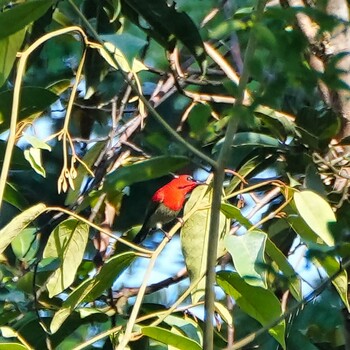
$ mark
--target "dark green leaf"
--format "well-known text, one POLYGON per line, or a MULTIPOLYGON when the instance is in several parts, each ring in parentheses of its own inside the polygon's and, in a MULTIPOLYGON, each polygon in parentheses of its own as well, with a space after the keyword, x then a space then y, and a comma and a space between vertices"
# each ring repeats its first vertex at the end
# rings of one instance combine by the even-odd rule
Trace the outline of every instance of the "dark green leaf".
POLYGON ((22 45, 26 30, 19 30, 19 31, 9 36, 0 39, 0 88, 4 84, 8 77, 13 67, 16 57, 17 53, 20 49, 22 45))
POLYGON ((128 17, 149 34, 155 38, 161 44, 171 51, 174 48, 176 40, 181 41, 194 56, 201 67, 205 72, 206 64, 206 56, 203 43, 197 28, 191 19, 186 13, 177 11, 174 4, 169 7, 166 1, 160 0, 146 1, 140 0, 122 0, 122 10, 128 17), (142 18, 149 24, 142 23, 142 18))
POLYGON ((290 264, 288 260, 277 246, 268 238, 266 242, 266 252, 269 257, 277 264, 278 268, 283 274, 284 276, 288 278, 289 288, 294 298, 298 301, 302 301, 301 281, 293 268, 290 264))
MULTIPOLYGON (((23 87, 21 90, 20 104, 19 111, 18 121, 28 117, 36 113, 44 111, 47 108, 58 99, 58 96, 49 90, 39 87, 23 87)), ((13 91, 12 90, 8 90, 0 93, 0 123, 1 121, 0 132, 8 129, 10 122, 11 111, 12 107, 13 91)))
POLYGON ((154 157, 148 160, 138 162, 118 169, 108 175, 104 184, 104 190, 111 194, 114 190, 120 191, 124 189, 125 187, 137 182, 145 181, 163 176, 182 168, 187 164, 189 160, 187 157, 177 156, 161 156, 159 157, 154 157))
POLYGON ((0 13, 0 40, 12 34, 17 32, 29 24, 33 22, 42 16, 52 5, 55 2, 51 0, 31 0, 12 7, 11 9, 4 12, 0 13))
POLYGON ((10 183, 6 183, 6 185, 4 195, 4 200, 18 209, 22 211, 25 207, 29 206, 27 201, 23 195, 14 185, 10 183))

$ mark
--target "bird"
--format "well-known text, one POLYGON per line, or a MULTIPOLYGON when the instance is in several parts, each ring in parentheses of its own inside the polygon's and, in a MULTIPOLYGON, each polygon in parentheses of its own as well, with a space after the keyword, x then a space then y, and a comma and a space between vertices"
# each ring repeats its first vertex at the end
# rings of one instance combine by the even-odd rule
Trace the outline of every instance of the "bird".
POLYGON ((175 219, 183 207, 186 199, 186 195, 192 191, 196 187, 203 183, 196 180, 190 175, 179 175, 162 187, 157 190, 153 195, 146 211, 144 222, 142 227, 132 241, 137 244, 140 243, 145 239, 152 229, 156 228, 161 229, 162 225, 170 222, 175 219))

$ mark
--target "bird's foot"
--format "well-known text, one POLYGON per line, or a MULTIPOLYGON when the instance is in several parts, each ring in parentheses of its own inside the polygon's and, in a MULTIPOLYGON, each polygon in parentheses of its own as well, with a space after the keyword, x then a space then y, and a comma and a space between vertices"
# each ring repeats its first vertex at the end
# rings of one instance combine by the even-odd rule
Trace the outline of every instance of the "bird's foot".
POLYGON ((178 217, 177 220, 180 224, 182 227, 184 225, 185 221, 181 218, 178 217))
POLYGON ((170 241, 172 238, 173 237, 169 235, 168 232, 167 232, 163 230, 162 230, 166 238, 170 241))

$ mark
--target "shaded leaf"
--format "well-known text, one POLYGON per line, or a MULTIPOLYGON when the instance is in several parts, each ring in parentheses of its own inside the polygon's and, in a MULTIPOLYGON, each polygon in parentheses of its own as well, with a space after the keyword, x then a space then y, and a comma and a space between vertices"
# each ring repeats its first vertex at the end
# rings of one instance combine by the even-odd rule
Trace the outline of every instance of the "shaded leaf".
POLYGON ((24 2, 18 5, 14 6, 9 10, 0 13, 0 40, 18 31, 39 18, 51 7, 54 1, 50 0, 33 0, 28 2, 24 2))
POLYGON ((228 250, 231 255, 236 270, 245 282, 253 286, 258 286, 267 289, 266 272, 266 268, 265 270, 266 263, 264 255, 267 236, 265 233, 258 231, 250 231, 245 234, 240 236, 236 236, 230 235, 226 237, 225 242, 226 249, 228 250))
POLYGON ((12 249, 17 258, 22 261, 29 261, 35 258, 39 245, 38 239, 36 241, 36 236, 37 230, 34 228, 26 228, 19 233, 12 241, 11 244, 12 249))
POLYGON ((22 211, 27 205, 28 207, 28 203, 26 199, 20 191, 12 184, 7 182, 6 185, 3 200, 12 205, 18 209, 22 211))
POLYGON ((26 210, 11 220, 4 228, 0 230, 0 234, 1 238, 0 243, 0 253, 2 253, 6 248, 19 233, 23 230, 40 215, 46 210, 46 204, 40 203, 26 210))
POLYGON ((168 174, 184 167, 189 161, 188 157, 176 156, 159 156, 161 157, 156 157, 143 161, 138 162, 131 165, 120 168, 107 175, 104 185, 104 190, 111 194, 115 190, 119 191, 134 183, 148 180, 160 177, 168 174))
POLYGON ((333 256, 328 255, 321 259, 317 259, 318 263, 322 266, 329 277, 332 278, 332 283, 336 289, 341 299, 349 311, 350 307, 348 297, 348 278, 347 271, 342 269, 340 262, 333 256))
POLYGON ((267 237, 266 244, 266 252, 269 257, 276 263, 279 269, 288 280, 290 292, 297 301, 301 301, 302 299, 301 281, 300 279, 291 265, 288 260, 277 246, 267 237))
POLYGON ((206 56, 203 43, 200 35, 196 26, 191 19, 186 13, 177 11, 174 5, 170 6, 165 2, 161 0, 146 1, 138 0, 122 0, 122 12, 139 27, 150 35, 168 50, 173 50, 177 39, 181 41, 194 56, 204 72, 206 65, 206 56), (141 23, 145 21, 149 24, 141 23))
POLYGON ((49 292, 49 296, 52 297, 58 294, 70 286, 74 281, 76 272, 82 260, 87 242, 88 239, 89 227, 86 223, 83 223, 75 219, 67 219, 58 225, 51 234, 43 253, 43 258, 59 258, 61 263, 60 267, 51 275, 48 281, 47 286, 49 292))
POLYGON ((17 53, 20 49, 22 45, 26 31, 23 29, 9 36, 0 39, 0 87, 5 83, 12 69, 15 62, 17 53))
MULTIPOLYGON (((221 271, 217 273, 217 281, 226 293, 233 297, 240 308, 250 316, 254 318, 264 326, 268 326, 272 322, 279 318, 282 314, 281 306, 279 301, 272 291, 264 289, 260 287, 254 287, 246 283, 238 274, 234 272, 221 271)), ((277 325, 269 329, 269 333, 280 343, 283 349, 286 349, 285 340, 285 331, 286 327, 284 319, 277 325)))
MULTIPOLYGON (((19 109, 18 121, 28 117, 36 113, 44 111, 47 108, 58 99, 58 96, 51 91, 47 89, 39 87, 23 87, 21 90, 20 104, 19 109)), ((7 90, 0 93, 0 118, 1 126, 0 131, 6 130, 9 126, 12 106, 13 92, 12 90, 7 90)))

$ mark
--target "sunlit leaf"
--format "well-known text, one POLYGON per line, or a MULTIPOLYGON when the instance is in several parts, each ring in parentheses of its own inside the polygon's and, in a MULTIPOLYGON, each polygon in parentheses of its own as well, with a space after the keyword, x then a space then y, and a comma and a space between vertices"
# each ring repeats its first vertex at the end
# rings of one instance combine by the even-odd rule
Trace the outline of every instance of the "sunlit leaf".
POLYGON ((31 166, 35 171, 37 173, 43 177, 46 177, 46 173, 45 169, 42 164, 41 153, 41 149, 30 147, 30 148, 24 151, 24 156, 30 164, 31 166))
MULTIPOLYGON (((185 261, 191 282, 193 282, 202 276, 206 270, 207 258, 208 242, 210 242, 209 234, 210 216, 210 206, 212 194, 212 190, 208 191, 207 186, 198 186, 192 193, 190 198, 187 202, 184 209, 184 214, 190 211, 194 206, 199 204, 198 209, 185 223, 181 230, 181 245, 185 261)), ((229 220, 220 212, 219 237, 218 251, 217 253, 218 257, 222 255, 224 251, 223 240, 229 229, 229 220)), ((197 302, 204 294, 205 279, 203 278, 192 293, 192 301, 197 302)))
POLYGON ((234 264, 236 270, 245 282, 253 286, 258 286, 267 289, 266 272, 266 263, 264 255, 267 236, 265 233, 258 231, 250 231, 243 235, 237 236, 230 235, 226 237, 225 242, 226 247, 232 257, 234 264))
POLYGON ((0 238, 1 236, 0 245, 0 253, 2 253, 6 248, 19 233, 23 230, 40 215, 46 210, 46 205, 41 203, 40 203, 26 210, 12 219, 4 228, 0 230, 0 238))
POLYGON ((327 245, 332 246, 334 245, 334 238, 332 234, 331 228, 336 222, 335 215, 329 203, 325 201, 322 197, 315 193, 311 191, 303 191, 299 192, 294 192, 294 199, 296 207, 300 215, 313 232, 315 232, 327 245))
POLYGON ((86 223, 83 223, 75 219, 68 219, 58 225, 51 234, 43 253, 43 258, 59 258, 61 263, 60 267, 50 276, 47 286, 50 297, 52 297, 58 294, 70 286, 74 281, 76 272, 82 260, 87 242, 88 239, 89 227, 86 223))
POLYGON ((91 302, 100 296, 106 289, 110 288, 118 276, 129 266, 136 256, 133 252, 127 252, 113 257, 106 261, 100 271, 95 277, 87 279, 74 290, 69 295, 63 303, 61 309, 56 312, 52 320, 50 327, 51 331, 54 333, 60 328, 63 323, 80 303, 84 301, 91 302))
MULTIPOLYGON (((246 283, 238 274, 234 272, 221 271, 217 273, 217 281, 226 293, 232 296, 240 308, 250 316, 254 318, 264 326, 268 326, 272 322, 279 318, 282 314, 282 311, 280 302, 273 292, 259 287, 254 287, 246 283)), ((284 349, 286 349, 285 340, 285 335, 286 325, 284 320, 277 325, 269 329, 269 333, 279 342, 284 349)))
POLYGON ((177 334, 175 334, 169 330, 163 328, 150 326, 146 326, 141 328, 142 334, 143 334, 149 337, 165 344, 170 345, 178 349, 183 350, 200 350, 203 348, 198 343, 187 337, 177 334))
POLYGON ((233 219, 238 222, 242 225, 249 229, 253 224, 241 213, 240 209, 235 206, 228 203, 222 203, 221 206, 221 210, 224 215, 228 218, 233 219))

